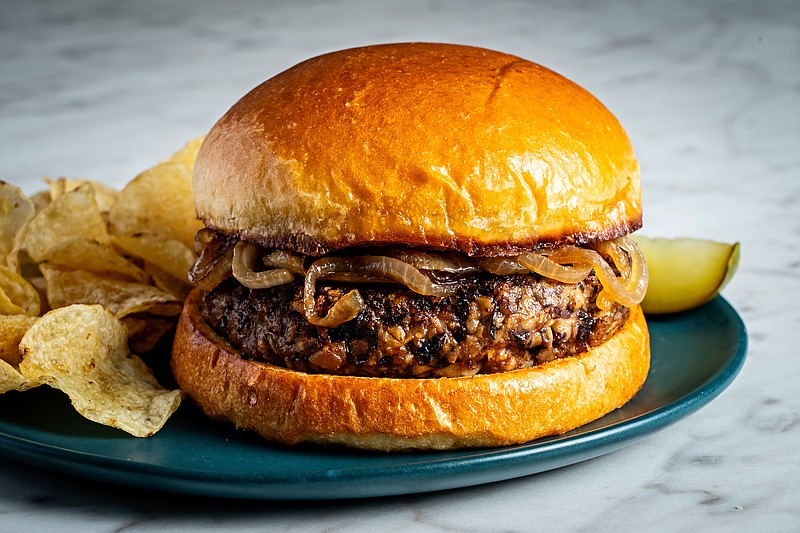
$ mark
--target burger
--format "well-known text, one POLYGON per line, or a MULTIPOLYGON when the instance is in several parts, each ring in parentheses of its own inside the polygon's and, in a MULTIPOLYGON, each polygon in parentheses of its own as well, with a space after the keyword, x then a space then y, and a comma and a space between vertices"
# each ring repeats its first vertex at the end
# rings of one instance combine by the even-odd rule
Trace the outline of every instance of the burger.
POLYGON ((628 234, 642 226, 639 169, 629 138, 615 117, 589 92, 545 67, 511 55, 468 46, 408 42, 349 49, 309 59, 267 80, 239 100, 210 130, 197 156, 193 178, 196 211, 205 226, 195 238, 199 258, 189 275, 196 287, 188 297, 176 333, 171 364, 178 385, 205 413, 276 442, 333 444, 374 450, 439 449, 509 445, 569 431, 621 407, 640 389, 649 369, 649 339, 640 304, 647 286, 646 265, 628 234))

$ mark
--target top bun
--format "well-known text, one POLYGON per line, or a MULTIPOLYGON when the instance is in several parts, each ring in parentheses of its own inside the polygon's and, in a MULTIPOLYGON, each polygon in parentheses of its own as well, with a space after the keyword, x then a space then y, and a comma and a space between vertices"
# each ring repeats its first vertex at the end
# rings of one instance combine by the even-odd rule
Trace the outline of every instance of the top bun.
POLYGON ((629 233, 642 225, 639 170, 630 141, 616 118, 590 93, 553 71, 518 57, 479 48, 445 44, 411 43, 371 46, 330 53, 306 61, 262 83, 236 103, 212 128, 198 154, 194 174, 194 191, 198 216, 211 228, 271 247, 288 248, 307 255, 321 255, 344 247, 369 244, 400 244, 433 249, 457 250, 475 255, 511 255, 537 246, 605 240, 629 233))

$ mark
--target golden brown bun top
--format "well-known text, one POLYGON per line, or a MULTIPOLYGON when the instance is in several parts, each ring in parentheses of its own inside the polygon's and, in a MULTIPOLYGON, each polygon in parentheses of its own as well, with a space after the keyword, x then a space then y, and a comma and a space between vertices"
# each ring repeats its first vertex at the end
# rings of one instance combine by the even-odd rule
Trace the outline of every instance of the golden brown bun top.
POLYGON ((639 169, 628 137, 614 116, 586 90, 546 68, 514 56, 478 48, 444 44, 412 43, 371 46, 335 52, 305 61, 261 84, 236 103, 213 127, 199 152, 194 173, 194 192, 199 217, 209 226, 269 246, 289 248, 316 256, 342 247, 371 243, 397 243, 487 255, 510 254, 543 243, 584 242, 611 238, 637 230, 641 223, 639 169))

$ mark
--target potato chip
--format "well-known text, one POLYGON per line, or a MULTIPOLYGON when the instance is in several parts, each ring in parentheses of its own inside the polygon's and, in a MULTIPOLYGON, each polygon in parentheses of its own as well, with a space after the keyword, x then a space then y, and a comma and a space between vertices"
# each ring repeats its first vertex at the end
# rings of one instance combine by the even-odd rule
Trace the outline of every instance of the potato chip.
POLYGON ((23 315, 0 315, 0 360, 5 362, 15 367, 19 365, 20 361, 19 343, 24 334, 36 321, 38 317, 23 315))
POLYGON ((50 186, 49 196, 50 200, 54 200, 86 183, 90 183, 95 191, 95 198, 101 213, 108 213, 117 200, 120 192, 104 184, 94 181, 83 179, 74 179, 60 178, 56 180, 45 178, 45 180, 50 186))
POLYGON ((180 280, 169 274, 160 268, 150 263, 145 263, 144 268, 146 272, 150 275, 153 283, 159 288, 171 294, 181 301, 184 301, 193 287, 186 279, 180 280))
POLYGON ((10 391, 19 391, 28 389, 39 385, 39 383, 30 380, 24 376, 13 366, 0 359, 0 393, 4 393, 10 391))
POLYGON ((193 169, 198 152, 205 138, 203 135, 190 141, 181 149, 170 157, 166 162, 177 163, 183 164, 187 166, 191 169, 193 169))
POLYGON ((38 315, 40 311, 40 300, 39 295, 35 288, 26 280, 21 276, 12 270, 4 266, 0 266, 0 315, 12 315, 19 314, 38 315))
POLYGON ((84 239, 69 239, 49 248, 47 264, 63 270, 83 270, 107 277, 112 277, 145 283, 149 282, 150 278, 146 272, 118 253, 110 244, 84 239))
POLYGON ((37 274, 34 276, 24 277, 36 291, 38 293, 40 300, 40 309, 38 315, 43 314, 50 310, 50 307, 47 299, 46 290, 46 281, 37 265, 37 274))
POLYGON ((15 241, 20 231, 34 215, 35 209, 33 202, 18 188, 0 180, 0 265, 11 266, 16 264, 16 259, 10 257, 16 250, 15 241))
POLYGON ((191 249, 193 245, 195 233, 202 228, 202 223, 197 220, 193 201, 191 168, 185 164, 168 162, 158 165, 140 174, 123 189, 117 202, 109 213, 110 232, 117 235, 126 236, 142 233, 155 233, 180 242, 191 249))
POLYGON ((109 239, 106 227, 95 199, 94 185, 87 182, 57 198, 35 215, 28 224, 22 244, 34 261, 39 262, 46 260, 51 249, 63 241, 75 238, 83 238, 109 244, 109 239))
POLYGON ((157 234, 139 234, 130 236, 112 235, 113 244, 130 254, 141 258, 162 270, 177 279, 188 284, 188 272, 196 258, 192 249, 187 247, 182 243, 157 234))
POLYGON ((36 213, 38 212, 51 203, 51 199, 50 192, 42 190, 37 192, 33 194, 30 198, 34 205, 36 213))
POLYGON ((172 295, 150 285, 107 278, 90 272, 79 270, 62 270, 43 263, 40 267, 46 279, 48 300, 52 308, 64 307, 73 304, 99 304, 106 307, 118 318, 134 313, 145 312, 163 316, 174 316, 180 313, 181 303, 172 295))
POLYGON ((160 386, 142 360, 129 352, 127 340, 128 332, 124 325, 102 306, 92 305, 75 305, 50 311, 28 330, 20 344, 23 356, 19 371, 31 381, 40 382, 61 390, 67 394, 78 412, 87 419, 117 428, 139 437, 150 436, 159 430, 180 404, 182 394, 177 390, 171 391, 160 386))

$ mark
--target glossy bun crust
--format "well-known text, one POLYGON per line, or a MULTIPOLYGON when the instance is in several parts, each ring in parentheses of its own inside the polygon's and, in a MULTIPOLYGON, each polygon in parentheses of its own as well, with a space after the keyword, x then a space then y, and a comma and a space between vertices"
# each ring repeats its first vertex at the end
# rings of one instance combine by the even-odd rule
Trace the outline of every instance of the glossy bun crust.
POLYGON ((382 45, 339 51, 307 60, 261 84, 239 101, 213 127, 199 152, 193 177, 197 214, 210 227, 269 246, 315 255, 358 244, 397 243, 430 248, 453 249, 476 255, 509 255, 543 244, 603 240, 630 233, 641 225, 639 170, 629 139, 616 118, 586 90, 546 68, 517 57, 479 48, 442 44, 411 43, 382 45))
POLYGON ((308 374, 245 359, 210 328, 199 313, 200 292, 196 290, 189 296, 180 319, 173 348, 172 371, 179 385, 210 417, 233 422, 238 428, 255 431, 270 440, 289 444, 312 442, 386 451, 408 449, 445 449, 516 444, 565 432, 592 421, 625 404, 637 392, 645 380, 649 365, 649 336, 640 307, 632 308, 628 322, 613 338, 581 355, 559 359, 528 369, 463 378, 399 379, 308 374))

